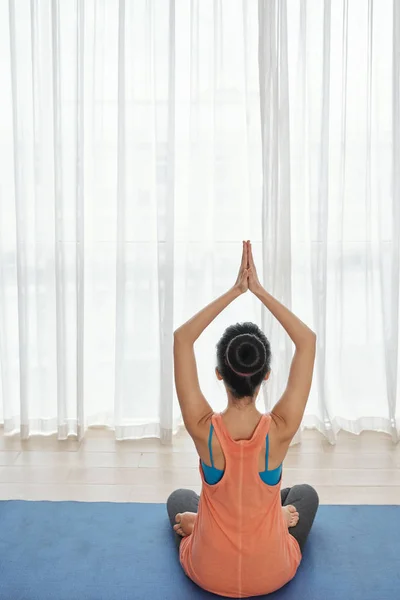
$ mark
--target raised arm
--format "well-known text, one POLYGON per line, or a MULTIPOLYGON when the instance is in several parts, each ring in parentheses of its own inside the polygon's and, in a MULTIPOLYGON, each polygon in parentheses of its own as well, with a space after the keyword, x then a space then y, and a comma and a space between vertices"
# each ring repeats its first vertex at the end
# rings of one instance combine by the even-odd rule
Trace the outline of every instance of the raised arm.
POLYGON ((194 351, 194 343, 207 326, 236 298, 248 290, 247 249, 247 244, 243 241, 242 260, 236 282, 230 290, 209 304, 174 332, 174 366, 175 384, 178 398, 184 422, 189 434, 195 439, 198 435, 203 423, 212 413, 212 409, 202 393, 200 388, 194 351))
POLYGON ((287 441, 293 438, 301 423, 311 387, 316 349, 316 334, 287 308, 265 290, 258 279, 250 242, 248 242, 249 272, 249 288, 263 303, 282 325, 295 345, 295 351, 292 361, 287 386, 282 396, 273 409, 271 413, 282 441, 287 441))

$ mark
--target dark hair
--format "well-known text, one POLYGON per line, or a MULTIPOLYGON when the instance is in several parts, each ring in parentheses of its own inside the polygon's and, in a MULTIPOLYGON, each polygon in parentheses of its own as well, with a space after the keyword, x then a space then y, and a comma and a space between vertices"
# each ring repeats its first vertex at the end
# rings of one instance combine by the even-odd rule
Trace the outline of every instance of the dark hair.
POLYGON ((251 322, 235 323, 228 327, 217 344, 217 367, 226 385, 236 399, 254 395, 255 391, 270 370, 271 354, 270 344, 267 338, 257 325, 251 322))

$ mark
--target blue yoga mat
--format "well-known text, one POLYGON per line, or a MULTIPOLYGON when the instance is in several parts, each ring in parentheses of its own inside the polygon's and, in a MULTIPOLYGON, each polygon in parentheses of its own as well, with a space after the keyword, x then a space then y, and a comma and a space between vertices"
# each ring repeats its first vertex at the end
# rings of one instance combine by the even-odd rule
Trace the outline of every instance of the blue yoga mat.
MULTIPOLYGON (((178 562, 177 554, 164 504, 153 504, 2 501, 0 505, 0 600, 202 600, 218 597, 201 590, 184 575, 178 562)), ((400 506, 321 506, 308 541, 300 568, 294 580, 285 587, 267 597, 274 600, 394 600, 400 597, 400 506)))

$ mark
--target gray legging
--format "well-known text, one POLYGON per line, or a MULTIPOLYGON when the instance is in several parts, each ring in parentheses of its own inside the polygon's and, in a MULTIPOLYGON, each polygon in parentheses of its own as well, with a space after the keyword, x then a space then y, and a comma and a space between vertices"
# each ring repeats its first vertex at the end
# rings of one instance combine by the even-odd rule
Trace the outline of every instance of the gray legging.
MULTIPOLYGON (((318 495, 314 488, 307 484, 302 484, 281 490, 281 499, 283 507, 290 504, 294 505, 299 513, 299 521, 297 525, 289 529, 290 534, 297 540, 302 551, 310 531, 318 508, 319 502, 318 495)), ((169 496, 167 503, 167 510, 171 525, 172 526, 176 524, 175 517, 177 513, 188 512, 192 512, 197 513, 198 509, 199 497, 194 491, 186 489, 178 489, 169 496)), ((175 532, 175 540, 178 547, 182 538, 175 532)))

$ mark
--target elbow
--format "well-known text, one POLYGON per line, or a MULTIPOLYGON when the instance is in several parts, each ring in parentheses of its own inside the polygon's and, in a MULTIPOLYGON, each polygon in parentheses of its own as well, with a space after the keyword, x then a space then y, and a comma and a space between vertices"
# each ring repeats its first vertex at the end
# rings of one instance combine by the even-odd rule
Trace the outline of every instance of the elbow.
POLYGON ((179 330, 175 330, 173 334, 173 340, 174 344, 181 339, 180 335, 179 330))
POLYGON ((317 336, 315 332, 311 331, 309 345, 313 352, 315 354, 317 346, 317 336))
POLYGON ((312 348, 315 349, 316 347, 317 336, 316 333, 311 330, 309 330, 306 334, 302 336, 301 340, 300 340, 295 344, 298 349, 302 348, 303 349, 307 348, 308 349, 312 348))
POLYGON ((181 328, 176 329, 173 334, 174 343, 177 342, 188 341, 188 339, 187 335, 183 332, 181 328))
POLYGON ((179 333, 174 332, 173 340, 173 344, 174 348, 188 349, 194 346, 195 342, 195 340, 193 339, 188 335, 186 333, 178 332, 179 333))
POLYGON ((307 338, 307 343, 314 346, 316 345, 317 336, 315 332, 311 330, 310 330, 309 334, 307 338))
POLYGON ((317 346, 317 336, 315 332, 312 332, 312 346, 314 354, 315 354, 317 346))

